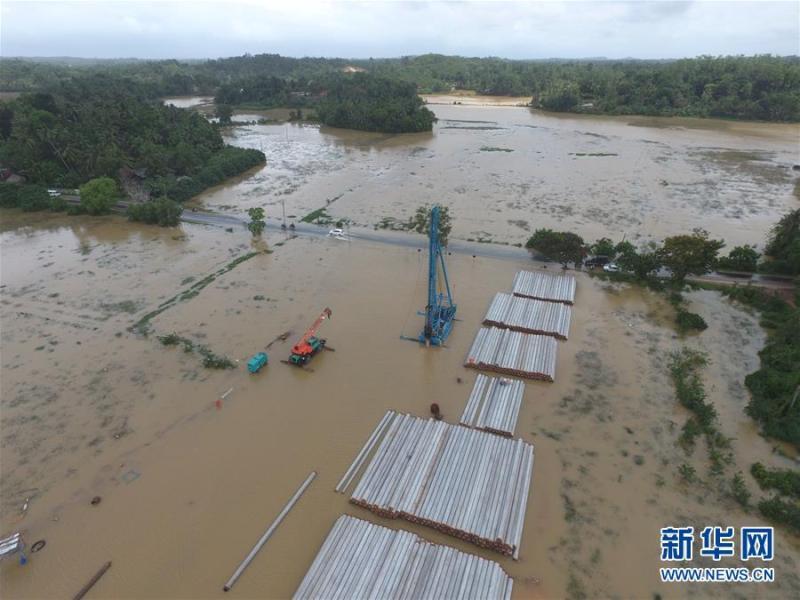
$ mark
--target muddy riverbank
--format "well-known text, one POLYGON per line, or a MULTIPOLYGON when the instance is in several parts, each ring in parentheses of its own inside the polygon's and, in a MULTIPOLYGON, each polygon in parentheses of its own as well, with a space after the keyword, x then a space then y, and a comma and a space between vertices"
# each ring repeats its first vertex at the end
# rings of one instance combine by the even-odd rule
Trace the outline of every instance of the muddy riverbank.
MULTIPOLYGON (((704 376, 724 434, 733 436, 737 467, 745 471, 753 461, 787 467, 742 411, 747 399, 742 377, 756 367, 764 335, 755 318, 709 291, 690 294, 691 304, 710 324, 702 335, 681 340, 671 328, 671 307, 651 292, 604 283, 578 273, 578 294, 569 341, 559 343, 556 383, 528 383, 516 433, 535 445, 536 463, 519 563, 429 530, 378 518, 350 504, 332 489, 386 408, 426 415, 430 402, 438 402, 447 420, 458 420, 476 375, 461 364, 494 292, 509 288, 514 273, 531 262, 450 255, 450 277, 460 317, 446 349, 427 350, 399 338, 418 332, 425 279, 425 256, 414 249, 270 234, 265 243, 252 243, 247 234, 185 224, 173 231, 131 224, 119 218, 42 217, 4 212, 0 229, 2 318, 2 530, 19 527, 48 545, 23 568, 7 561, 1 568, 4 597, 69 597, 107 559, 114 565, 93 591, 100 597, 221 597, 221 586, 261 532, 311 469, 320 475, 232 592, 243 597, 286 597, 292 594, 336 517, 346 512, 497 560, 515 579, 515 597, 613 596, 738 595, 741 588, 730 586, 666 586, 658 582, 658 528, 667 523, 742 525, 762 522, 719 493, 701 448, 688 458, 675 442, 687 415, 677 404, 665 367, 667 352, 686 344, 708 350, 713 362, 704 376), (321 332, 337 351, 319 356, 308 373, 281 364, 293 341, 326 305, 334 311, 321 332), (239 362, 235 371, 203 369, 197 355, 160 345, 154 336, 175 332, 239 362), (152 334, 144 339, 127 329, 143 315, 241 256, 261 251, 151 319, 152 334), (242 362, 286 330, 293 335, 269 348, 270 365, 256 377, 247 374, 242 362), (684 461, 694 465, 702 482, 687 486, 676 472, 684 461), (218 409, 214 401, 229 388, 234 389, 218 409), (26 515, 19 517, 24 498, 32 498, 26 515)), ((777 583, 758 590, 759 596, 782 598, 798 594, 798 542, 779 532, 776 553, 777 583)))

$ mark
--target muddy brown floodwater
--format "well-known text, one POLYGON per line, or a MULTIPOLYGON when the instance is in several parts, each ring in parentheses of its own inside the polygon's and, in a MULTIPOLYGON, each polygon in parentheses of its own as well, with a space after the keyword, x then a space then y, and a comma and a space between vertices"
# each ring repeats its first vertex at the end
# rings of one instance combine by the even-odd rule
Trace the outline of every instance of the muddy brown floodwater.
POLYGON ((72 596, 106 560, 114 565, 90 593, 93 597, 147 598, 223 597, 222 585, 307 474, 314 469, 320 474, 229 595, 241 598, 287 598, 293 593, 337 516, 348 513, 496 560, 515 578, 514 598, 703 596, 788 598, 800 594, 798 541, 779 529, 775 554, 776 583, 758 589, 721 585, 665 585, 658 582, 659 528, 669 524, 761 524, 717 488, 757 459, 771 466, 790 466, 742 412, 747 399, 742 377, 756 367, 765 336, 756 319, 711 292, 692 293, 689 301, 710 325, 702 335, 681 340, 671 328, 671 307, 651 292, 603 283, 580 273, 569 341, 559 343, 556 383, 528 382, 516 434, 536 445, 533 481, 519 562, 409 523, 385 520, 352 505, 332 490, 382 415, 389 408, 425 416, 435 401, 449 422, 458 420, 476 375, 461 364, 494 292, 509 289, 515 271, 532 263, 449 256, 449 272, 460 319, 445 349, 424 349, 399 337, 419 331, 425 281, 425 255, 409 248, 274 236, 254 243, 247 234, 189 224, 170 230, 131 224, 121 219, 30 215, 0 212, 2 363, 0 410, 2 531, 22 529, 30 542, 44 538, 48 545, 24 566, 4 561, 0 577, 4 598, 60 598, 72 596), (683 345, 705 349, 713 360, 703 377, 725 434, 734 437, 735 464, 721 480, 711 477, 702 447, 689 457, 675 443, 687 413, 677 405, 665 366, 667 353, 683 345), (293 342, 326 305, 334 311, 320 332, 336 350, 318 356, 310 373, 281 364, 293 342), (204 370, 198 354, 160 345, 155 336, 173 332, 236 360, 236 370, 204 370), (243 362, 286 330, 291 336, 269 348, 270 364, 256 376, 248 375, 243 362), (128 327, 161 305, 169 307, 151 319, 149 337, 133 334, 128 327), (701 482, 683 484, 676 469, 684 462, 695 466, 701 482), (256 250, 259 254, 218 275, 233 260, 256 250), (219 409, 214 402, 232 387, 219 409))
MULTIPOLYGON (((452 207, 454 238, 523 244, 535 229, 545 227, 577 231, 589 241, 605 235, 615 240, 655 240, 701 227, 732 245, 763 244, 767 232, 779 217, 800 204, 794 188, 800 174, 791 167, 800 163, 800 125, 741 123, 718 120, 634 117, 606 117, 548 114, 522 107, 430 105, 439 120, 432 133, 393 135, 340 130, 307 124, 253 125, 227 129, 228 143, 264 150, 268 164, 254 175, 207 192, 196 200, 201 206, 239 213, 253 206, 266 206, 269 218, 280 219, 283 202, 287 213, 297 219, 323 207, 334 220, 347 219, 360 226, 378 226, 384 219, 407 220, 420 204, 437 202, 452 207)), ((237 118, 255 121, 260 116, 249 111, 237 118)))

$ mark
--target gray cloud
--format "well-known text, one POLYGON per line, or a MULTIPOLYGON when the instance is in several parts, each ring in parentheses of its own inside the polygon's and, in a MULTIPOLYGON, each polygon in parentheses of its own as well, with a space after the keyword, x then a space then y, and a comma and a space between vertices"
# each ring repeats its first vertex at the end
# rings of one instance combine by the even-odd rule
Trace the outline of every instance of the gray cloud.
POLYGON ((702 54, 800 54, 800 2, 669 2, 665 1, 619 2, 260 2, 252 0, 147 2, 143 1, 70 2, 25 2, 5 0, 0 5, 0 53, 4 56, 52 56, 178 58, 203 58, 266 52, 295 56, 383 57, 433 52, 474 56, 500 56, 512 58, 583 57, 592 56, 654 58, 696 56, 702 54))

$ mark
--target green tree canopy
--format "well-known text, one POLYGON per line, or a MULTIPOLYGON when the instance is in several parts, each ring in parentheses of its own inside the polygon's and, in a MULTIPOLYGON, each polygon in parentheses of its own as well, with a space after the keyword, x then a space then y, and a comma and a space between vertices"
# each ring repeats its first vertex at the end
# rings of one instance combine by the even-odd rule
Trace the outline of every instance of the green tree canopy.
POLYGON ((612 259, 616 256, 617 250, 612 240, 606 237, 604 237, 597 240, 591 247, 591 252, 595 255, 608 257, 612 259))
POLYGON ((250 230, 254 237, 260 236, 263 232, 266 226, 264 218, 265 216, 265 212, 263 208, 259 207, 249 208, 247 212, 251 220, 248 224, 248 229, 250 230))
POLYGON ((691 235, 679 235, 666 238, 660 251, 661 258, 663 265, 671 270, 674 281, 682 282, 689 275, 702 275, 712 270, 715 266, 718 252, 724 245, 724 241, 709 239, 709 233, 701 229, 695 229, 691 235))
POLYGON ((558 81, 547 87, 542 93, 539 99, 539 105, 546 110, 559 111, 563 112, 575 110, 581 104, 581 94, 579 84, 571 82, 558 81))
POLYGON ((89 214, 94 215, 107 214, 116 205, 119 200, 119 190, 116 181, 108 177, 94 178, 80 187, 80 195, 81 207, 89 214))
POLYGON ((216 104, 215 109, 215 113, 221 125, 226 125, 232 123, 233 107, 228 104, 216 104))
MULTIPOLYGON (((426 235, 429 233, 431 208, 429 205, 422 205, 416 209, 413 217, 409 220, 408 227, 418 233, 426 235)), ((438 230, 439 236, 439 241, 442 246, 447 246, 449 235, 452 229, 452 224, 449 207, 444 206, 440 206, 438 230)))
POLYGON ((579 235, 571 232, 560 232, 547 229, 537 229, 526 243, 526 248, 540 253, 550 259, 559 262, 566 267, 569 262, 577 264, 581 263, 586 253, 584 241, 579 235))
POLYGON ((735 271, 750 272, 755 272, 757 268, 760 255, 753 246, 747 245, 734 247, 729 253, 727 257, 721 257, 718 261, 718 268, 735 271))
POLYGON ((625 242, 617 246, 621 251, 616 260, 617 264, 625 271, 633 273, 636 278, 640 280, 645 280, 649 278, 663 266, 661 250, 655 243, 651 243, 637 250, 630 242, 625 242))
POLYGON ((784 216, 772 229, 766 248, 765 253, 775 260, 764 265, 769 271, 794 275, 800 274, 800 208, 784 216))
POLYGON ((435 120, 434 114, 423 105, 423 101, 417 94, 416 86, 410 83, 392 80, 363 73, 357 73, 353 75, 335 78, 327 89, 324 97, 316 107, 317 115, 321 122, 330 126, 369 131, 396 133, 430 131, 435 120))
POLYGON ((164 227, 178 225, 183 210, 180 204, 169 199, 163 197, 151 201, 138 204, 132 204, 128 209, 128 218, 132 221, 140 221, 145 223, 154 224, 164 227))

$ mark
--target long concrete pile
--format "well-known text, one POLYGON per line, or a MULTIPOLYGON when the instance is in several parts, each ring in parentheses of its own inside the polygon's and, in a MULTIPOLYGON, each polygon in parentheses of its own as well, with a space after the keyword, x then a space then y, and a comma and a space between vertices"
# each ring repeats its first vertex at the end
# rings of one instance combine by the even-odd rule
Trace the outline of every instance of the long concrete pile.
POLYGON ((548 273, 527 271, 519 271, 516 275, 513 282, 513 294, 517 296, 570 304, 574 303, 576 284, 575 277, 571 275, 560 275, 548 273))
POLYGON ((466 367, 490 371, 532 379, 554 381, 556 364, 557 342, 553 337, 529 334, 491 327, 482 327, 478 332, 465 362, 466 367))
POLYGON ((515 296, 507 293, 500 292, 495 295, 484 319, 484 324, 505 328, 524 333, 551 335, 562 340, 567 340, 571 317, 571 307, 563 303, 538 300, 515 296))
POLYGON ((412 533, 386 528, 346 515, 338 519, 294 595, 295 599, 377 599, 400 598, 481 599, 511 600, 513 581, 497 563, 444 546, 431 543, 412 533))
POLYGON ((351 502, 385 517, 403 519, 428 526, 454 536, 517 558, 523 527, 533 465, 533 446, 519 439, 514 440, 477 430, 408 415, 394 414, 385 434, 352 495, 351 502))
POLYGON ((479 374, 477 378, 463 414, 460 419, 461 424, 501 435, 512 436, 515 428, 524 392, 524 385, 522 381, 503 378, 497 378, 479 374))

